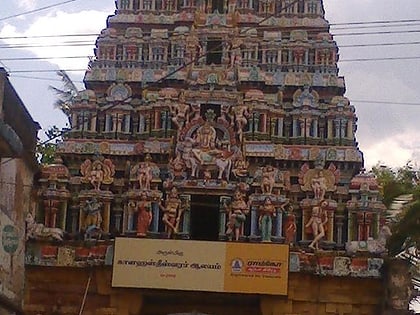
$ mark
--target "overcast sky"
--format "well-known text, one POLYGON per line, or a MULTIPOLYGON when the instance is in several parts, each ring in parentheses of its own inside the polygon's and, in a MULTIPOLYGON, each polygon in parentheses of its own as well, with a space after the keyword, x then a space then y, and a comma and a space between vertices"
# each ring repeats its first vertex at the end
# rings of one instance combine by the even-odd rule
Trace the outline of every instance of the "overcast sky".
MULTIPOLYGON (((354 59, 420 57, 420 36, 420 0, 324 0, 327 20, 332 24, 332 31, 340 48, 340 75, 345 77, 347 90, 346 95, 355 107, 359 119, 357 137, 360 149, 364 152, 366 169, 379 162, 392 166, 403 166, 407 161, 420 162, 420 130, 419 126, 420 102, 420 59, 360 61, 354 59), (378 28, 371 28, 372 24, 364 24, 362 29, 354 29, 355 25, 333 25, 341 23, 410 20, 419 20, 412 23, 399 23, 377 24, 378 28), (391 32, 388 34, 348 35, 356 32, 370 33, 375 32, 391 32), (372 44, 392 43, 388 46, 372 46, 372 44), (365 47, 353 47, 357 44, 365 44, 365 47)), ((35 120, 45 129, 53 125, 64 126, 66 119, 59 110, 53 108, 54 96, 48 88, 49 84, 59 87, 61 82, 41 79, 48 78, 56 80, 57 76, 51 72, 16 72, 26 70, 85 69, 88 61, 84 59, 69 59, 13 61, 7 58, 28 57, 91 56, 96 36, 79 38, 67 37, 60 39, 3 39, 12 36, 33 36, 38 35, 99 33, 106 25, 106 17, 114 13, 114 0, 74 0, 62 5, 12 18, 10 16, 63 2, 66 0, 21 0, 4 2, 0 18, 0 64, 10 71, 10 79, 35 120), (93 45, 73 47, 50 47, 62 41, 89 41, 93 45), (5 44, 15 45, 22 44, 41 44, 48 47, 14 48, 4 48, 5 44)), ((82 87, 83 72, 71 72, 71 78, 82 87)))

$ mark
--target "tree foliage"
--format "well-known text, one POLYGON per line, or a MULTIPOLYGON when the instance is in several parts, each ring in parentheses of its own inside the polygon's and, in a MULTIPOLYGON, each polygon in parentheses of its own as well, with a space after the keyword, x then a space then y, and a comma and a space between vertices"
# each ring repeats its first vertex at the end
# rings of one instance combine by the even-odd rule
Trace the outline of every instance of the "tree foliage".
POLYGON ((38 142, 36 150, 36 154, 39 162, 43 164, 51 164, 54 162, 57 145, 59 143, 63 140, 61 138, 63 131, 55 125, 48 129, 45 133, 47 140, 38 142))
MULTIPOLYGON (((377 164, 372 170, 376 177, 380 186, 384 203, 389 210, 394 205, 398 205, 398 200, 401 195, 405 196, 405 203, 400 203, 401 209, 393 219, 391 224, 392 234, 387 243, 388 249, 391 255, 400 257, 410 262, 412 266, 413 283, 417 288, 420 287, 420 184, 418 172, 409 162, 402 167, 395 169, 377 164)), ((418 295, 415 299, 419 299, 418 295)))
POLYGON ((54 103, 54 107, 59 109, 70 119, 70 109, 76 96, 80 93, 76 86, 68 75, 65 70, 60 70, 56 72, 60 76, 63 86, 62 88, 57 88, 53 86, 48 87, 56 94, 57 98, 54 103))

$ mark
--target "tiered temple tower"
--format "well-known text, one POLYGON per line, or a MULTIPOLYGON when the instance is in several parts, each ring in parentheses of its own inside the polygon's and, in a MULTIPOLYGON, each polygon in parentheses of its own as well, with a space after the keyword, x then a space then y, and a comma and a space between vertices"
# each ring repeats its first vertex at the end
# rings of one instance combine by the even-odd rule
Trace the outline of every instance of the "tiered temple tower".
MULTIPOLYGON (((77 95, 70 108, 71 128, 58 148, 56 163, 43 169, 35 209, 38 221, 54 231, 58 228, 66 231, 66 239, 92 241, 100 239, 111 240, 115 237, 245 242, 290 244, 290 271, 340 276, 378 277, 382 259, 338 257, 347 243, 353 254, 361 250, 379 254, 385 250, 381 244, 367 244, 379 236, 383 223, 384 208, 378 199, 375 179, 361 172, 364 160, 355 138, 357 117, 354 108, 346 97, 344 79, 338 75, 338 47, 332 37, 321 0, 117 0, 115 15, 110 16, 96 43, 95 55, 85 76, 86 89, 77 95)), ((80 248, 64 251, 61 246, 44 249, 45 257, 39 258, 35 249, 27 255, 28 264, 34 264, 41 259, 55 265, 82 265, 91 257, 105 257, 105 249, 99 245, 93 253, 80 248)), ((307 314, 304 305, 296 302, 297 307, 277 314, 307 314)), ((359 314, 331 304, 330 309, 342 314, 359 314)), ((270 302, 260 300, 260 308, 269 307, 270 302)))
POLYGON ((266 239, 282 242, 284 237, 282 220, 286 215, 286 204, 293 207, 298 225, 294 243, 299 244, 311 239, 310 230, 301 228, 309 220, 313 206, 326 198, 329 222, 324 247, 341 246, 347 237, 346 225, 336 225, 335 213, 345 213, 349 182, 362 166, 363 159, 355 141, 356 119, 354 108, 344 96, 344 79, 338 76, 338 48, 330 33, 321 1, 214 1, 205 2, 187 1, 118 1, 116 14, 108 18, 108 27, 102 31, 96 43, 95 56, 85 76, 86 90, 78 95, 71 109, 72 128, 59 148, 59 153, 72 176, 66 188, 73 192, 72 202, 62 201, 63 208, 57 214, 60 218, 60 227, 73 232, 85 230, 82 206, 93 197, 105 207, 101 229, 108 233, 157 235, 165 230, 158 202, 174 186, 182 200, 188 200, 188 209, 183 209, 183 224, 179 224, 178 237, 213 240, 226 239, 227 209, 236 190, 240 190, 244 200, 249 201, 250 209, 239 237, 255 241, 261 240, 261 232, 258 228, 259 209, 267 195, 275 203, 276 227, 266 239), (137 231, 135 209, 130 209, 137 201, 140 192, 144 190, 151 205, 154 220, 146 233, 137 231), (97 185, 92 182, 95 173, 99 176, 97 185))

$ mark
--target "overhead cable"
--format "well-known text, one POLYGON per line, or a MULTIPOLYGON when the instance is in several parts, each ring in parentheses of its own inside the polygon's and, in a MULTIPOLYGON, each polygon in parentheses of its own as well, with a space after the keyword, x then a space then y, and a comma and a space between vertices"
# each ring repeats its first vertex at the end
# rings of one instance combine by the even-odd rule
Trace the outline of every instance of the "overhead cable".
POLYGON ((0 21, 8 20, 9 19, 18 17, 38 12, 66 4, 77 1, 78 0, 68 0, 66 1, 54 4, 36 9, 13 15, 1 18, 0 17, 0 21))

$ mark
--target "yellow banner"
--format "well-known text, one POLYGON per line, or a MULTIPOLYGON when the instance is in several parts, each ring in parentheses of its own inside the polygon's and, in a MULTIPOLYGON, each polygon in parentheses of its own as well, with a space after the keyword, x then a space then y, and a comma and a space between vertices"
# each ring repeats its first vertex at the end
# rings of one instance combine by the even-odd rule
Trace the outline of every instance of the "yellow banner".
POLYGON ((285 245, 271 244, 230 243, 197 241, 142 239, 116 238, 115 246, 112 283, 113 287, 149 288, 158 289, 189 290, 217 292, 247 293, 287 295, 289 247, 285 245))

